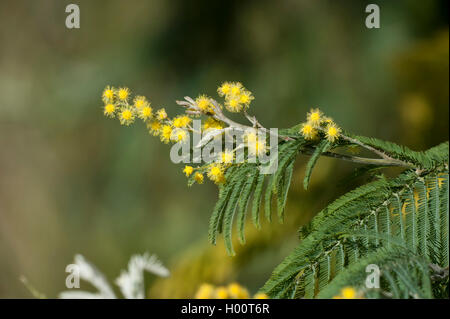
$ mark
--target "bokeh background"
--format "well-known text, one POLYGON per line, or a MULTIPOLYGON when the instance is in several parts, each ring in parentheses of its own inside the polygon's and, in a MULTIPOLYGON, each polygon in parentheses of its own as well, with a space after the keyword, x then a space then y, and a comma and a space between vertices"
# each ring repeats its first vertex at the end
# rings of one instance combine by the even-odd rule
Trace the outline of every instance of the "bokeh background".
POLYGON ((297 229, 330 201, 363 181, 342 182, 357 166, 330 159, 322 159, 312 176, 312 184, 307 193, 301 187, 305 158, 299 158, 290 192, 284 225, 264 225, 262 231, 256 231, 251 223, 247 227, 248 244, 237 249, 237 257, 227 257, 221 241, 216 248, 207 243, 208 220, 217 196, 217 188, 209 183, 188 188, 180 165, 171 164, 168 147, 149 135, 141 124, 126 128, 102 116, 101 92, 106 85, 127 86, 150 99, 154 106, 164 106, 172 117, 178 110, 174 101, 186 95, 209 94, 214 96, 217 85, 226 80, 242 81, 256 96, 251 110, 266 127, 290 127, 302 121, 310 107, 319 107, 347 130, 404 144, 415 150, 423 150, 448 139, 449 34, 448 33, 448 1, 332 1, 328 0, 178 1, 157 0, 147 1, 50 1, 1 0, 0 10, 0 298, 33 297, 18 278, 23 275, 38 290, 50 297, 65 289, 65 267, 80 252, 114 281, 133 253, 156 253, 173 274, 169 279, 148 278, 148 296, 152 298, 192 297, 200 283, 226 284, 235 280, 254 292, 263 285, 273 269, 298 244, 297 229), (72 2, 81 8, 81 28, 70 30, 65 27, 65 6, 72 2), (381 29, 365 28, 365 6, 373 2, 381 8, 381 29))

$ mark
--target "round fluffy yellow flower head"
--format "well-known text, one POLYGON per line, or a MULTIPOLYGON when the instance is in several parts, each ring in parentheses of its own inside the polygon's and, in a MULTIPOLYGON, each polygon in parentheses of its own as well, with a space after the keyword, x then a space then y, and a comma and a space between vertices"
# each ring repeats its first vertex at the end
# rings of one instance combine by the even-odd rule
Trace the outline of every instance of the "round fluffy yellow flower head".
POLYGON ((149 106, 149 104, 144 96, 136 96, 134 100, 134 106, 138 109, 148 106, 149 106))
POLYGON ((127 126, 133 123, 135 119, 135 115, 132 109, 128 108, 125 108, 119 112, 119 119, 121 124, 127 126))
POLYGON ((175 142, 183 142, 187 141, 188 137, 189 137, 188 132, 184 129, 177 128, 173 130, 171 134, 171 140, 175 142))
POLYGON ((250 143, 248 144, 256 142, 258 139, 258 135, 256 134, 256 130, 249 130, 245 132, 243 136, 245 142, 250 143))
POLYGON ((266 153, 267 149, 266 142, 263 140, 259 140, 259 139, 254 142, 249 142, 248 145, 248 151, 250 155, 255 156, 261 156, 266 153))
POLYGON ((160 138, 162 142, 167 144, 170 141, 173 129, 172 128, 170 125, 163 125, 160 131, 160 138))
POLYGON ((212 112, 212 105, 211 101, 209 97, 205 95, 201 95, 197 97, 195 101, 197 106, 201 111, 205 113, 212 112))
POLYGON ((308 123, 312 125, 312 126, 316 128, 320 126, 322 119, 322 112, 318 109, 311 109, 307 116, 308 123))
POLYGON ((122 101, 126 101, 128 98, 130 94, 130 90, 127 88, 119 88, 117 91, 117 95, 118 99, 122 101))
POLYGON ((247 290, 248 289, 246 289, 238 284, 239 283, 232 283, 228 285, 228 291, 231 298, 238 299, 247 299, 249 298, 249 294, 247 290))
POLYGON ((203 122, 202 128, 203 130, 214 129, 221 129, 223 128, 223 124, 219 121, 218 121, 211 117, 208 117, 204 123, 203 122))
POLYGON ((224 182, 224 178, 223 169, 220 165, 214 164, 212 164, 209 168, 207 174, 208 178, 217 184, 224 182))
POLYGON ((238 96, 234 96, 227 98, 225 102, 225 106, 228 111, 235 113, 239 112, 242 110, 243 106, 240 102, 240 100, 238 96))
POLYGON ((104 115, 109 117, 113 117, 115 116, 115 112, 116 108, 114 104, 108 103, 110 104, 105 105, 104 108, 104 115))
POLYGON ((220 163, 229 164, 231 164, 232 163, 234 159, 234 155, 233 151, 228 150, 224 150, 226 151, 220 153, 219 160, 220 158, 220 163))
POLYGON ((230 94, 231 90, 231 83, 229 82, 224 82, 217 90, 219 96, 224 96, 230 94))
POLYGON ((309 123, 303 123, 301 127, 300 131, 304 138, 308 140, 311 140, 317 137, 318 132, 313 126, 313 125, 308 122, 309 123))
POLYGON ((203 184, 204 178, 203 174, 198 172, 196 172, 194 176, 194 180, 199 184, 203 184))
POLYGON ((161 127, 162 126, 160 122, 156 120, 154 120, 147 124, 147 128, 149 129, 149 133, 155 136, 159 135, 161 127))
POLYGON ((253 298, 254 299, 269 299, 268 295, 264 293, 256 293, 253 298))
POLYGON ((230 94, 236 96, 240 95, 241 93, 242 88, 242 84, 239 82, 235 82, 231 84, 230 94))
POLYGON ((183 168, 183 173, 185 173, 186 177, 188 177, 192 174, 194 170, 192 166, 186 165, 184 169, 183 168))
POLYGON ((112 102, 114 98, 114 89, 109 86, 107 86, 104 90, 102 94, 102 98, 105 103, 112 102))
POLYGON ((191 123, 192 119, 190 117, 186 116, 179 116, 175 118, 174 118, 173 122, 173 126, 179 128, 183 128, 187 126, 191 123))
POLYGON ((182 127, 187 127, 192 121, 192 119, 188 116, 182 116, 181 119, 182 123, 182 127))
POLYGON ((156 113, 156 116, 158 120, 163 120, 167 118, 167 114, 164 108, 161 108, 163 109, 159 109, 156 113))
POLYGON ((326 128, 325 135, 326 133, 326 138, 331 142, 335 142, 340 136, 341 130, 338 126, 333 123, 330 123, 326 128))
POLYGON ((329 124, 333 123, 333 119, 330 117, 324 116, 323 118, 323 122, 329 124))
POLYGON ((183 123, 181 119, 182 118, 177 117, 175 118, 174 118, 172 123, 174 127, 179 128, 183 127, 183 123))
POLYGON ((239 97, 239 102, 243 104, 244 106, 248 108, 249 105, 254 98, 251 92, 250 92, 246 90, 242 92, 242 93, 239 97))
POLYGON ((205 284, 202 284, 196 293, 195 296, 196 299, 210 299, 213 297, 214 287, 210 284, 205 284))
POLYGON ((147 105, 148 106, 144 106, 139 109, 139 118, 140 118, 145 121, 151 118, 153 114, 152 112, 152 108, 151 107, 147 105))
POLYGON ((218 89, 218 94, 221 96, 225 96, 225 106, 228 111, 234 113, 241 112, 243 108, 248 108, 251 102, 254 98, 251 92, 245 89, 240 82, 224 82, 218 89))

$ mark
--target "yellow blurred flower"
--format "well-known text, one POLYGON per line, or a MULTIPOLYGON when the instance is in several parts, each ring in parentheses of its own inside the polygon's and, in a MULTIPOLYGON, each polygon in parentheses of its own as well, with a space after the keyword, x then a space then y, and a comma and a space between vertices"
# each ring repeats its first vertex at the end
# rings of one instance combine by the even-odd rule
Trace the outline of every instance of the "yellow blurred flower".
MULTIPOLYGON (((248 290, 244 287, 237 283, 231 283, 227 286, 219 286, 215 287, 215 286, 207 283, 203 283, 199 288, 195 294, 195 298, 200 299, 212 298, 219 299, 249 299, 250 297, 248 290)), ((256 293, 252 299, 270 299, 267 295, 263 293, 256 293)))
POLYGON ((228 291, 230 295, 231 298, 236 299, 247 299, 249 298, 249 294, 246 288, 243 287, 237 283, 232 283, 228 285, 228 291))
POLYGON ((210 284, 205 284, 207 283, 203 284, 202 284, 195 295, 195 298, 198 299, 211 299, 213 296, 214 290, 214 286, 210 284))
POLYGON ((216 298, 219 299, 227 299, 229 297, 228 293, 228 289, 224 287, 218 287, 215 291, 216 298))
POLYGON ((342 288, 339 295, 334 296, 333 299, 359 299, 363 297, 352 287, 348 286, 343 288, 342 288))

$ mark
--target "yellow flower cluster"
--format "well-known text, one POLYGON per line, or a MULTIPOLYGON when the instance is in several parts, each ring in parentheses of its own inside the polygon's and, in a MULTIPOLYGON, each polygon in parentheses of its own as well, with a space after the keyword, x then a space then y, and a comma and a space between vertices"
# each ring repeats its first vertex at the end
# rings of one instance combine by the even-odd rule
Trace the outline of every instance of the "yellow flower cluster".
POLYGON ((199 184, 202 184, 204 180, 204 174, 206 174, 208 178, 216 184, 221 184, 225 182, 225 172, 228 167, 233 163, 234 159, 234 152, 230 150, 225 150, 219 154, 216 162, 199 167, 194 168, 194 167, 187 165, 183 168, 183 173, 188 177, 192 176, 194 181, 199 184))
POLYGON ((211 98, 205 95, 201 95, 196 98, 195 102, 197 106, 202 113, 209 114, 214 114, 214 106, 212 102, 211 103, 211 98))
POLYGON ((131 101, 131 91, 127 88, 115 88, 108 86, 103 90, 102 99, 104 103, 104 115, 111 118, 118 117, 121 124, 127 126, 133 123, 137 118, 142 119, 150 133, 155 136, 159 136, 162 142, 167 143, 171 141, 176 142, 186 141, 189 137, 188 128, 192 121, 190 117, 186 115, 177 116, 173 119, 169 119, 167 114, 164 108, 159 109, 154 113, 150 102, 143 96, 137 96, 131 101))
POLYGON ((205 131, 209 129, 223 129, 224 127, 222 122, 218 121, 211 117, 208 117, 204 122, 202 126, 202 129, 205 131))
MULTIPOLYGON (((195 295, 195 299, 250 299, 249 293, 247 289, 237 283, 232 283, 227 286, 214 286, 210 284, 205 283, 200 286, 195 295)), ((256 293, 253 297, 253 299, 268 299, 268 295, 261 293, 256 293)))
POLYGON ((335 124, 331 118, 324 116, 322 112, 318 109, 311 109, 307 116, 307 122, 302 124, 300 128, 300 132, 306 140, 314 140, 319 138, 321 131, 327 140, 333 143, 338 140, 341 134, 342 130, 335 124))
MULTIPOLYGON (((194 100, 186 96, 185 100, 178 103, 186 108, 186 113, 170 119, 164 107, 154 111, 149 101, 143 96, 132 97, 131 91, 125 87, 115 88, 107 85, 102 94, 102 99, 104 103, 103 112, 105 116, 112 118, 118 118, 121 124, 127 126, 133 124, 137 119, 141 119, 145 124, 150 134, 154 136, 158 136, 163 143, 176 142, 184 142, 188 140, 193 129, 191 125, 194 117, 202 115, 206 117, 203 121, 202 126, 203 131, 214 129, 215 130, 223 129, 225 125, 216 114, 223 107, 207 95, 200 95, 194 100)), ((205 175, 216 184, 225 183, 225 171, 234 161, 234 151, 227 150, 218 154, 216 162, 195 168, 187 165, 182 172, 193 181, 199 184, 203 184, 205 175)), ((225 108, 232 112, 239 112, 248 108, 254 97, 240 82, 224 82, 218 89, 218 94, 225 98, 225 108)), ((249 134, 247 138, 249 142, 248 150, 250 155, 260 155, 266 152, 266 140, 258 140, 256 134, 249 134)))
POLYGON ((251 102, 254 98, 251 92, 244 88, 240 82, 225 82, 217 89, 219 96, 225 97, 225 106, 228 111, 235 113, 240 112, 244 109, 248 109, 251 102))
POLYGON ((341 289, 340 294, 333 297, 333 299, 362 299, 362 295, 357 292, 353 287, 345 287, 341 289))

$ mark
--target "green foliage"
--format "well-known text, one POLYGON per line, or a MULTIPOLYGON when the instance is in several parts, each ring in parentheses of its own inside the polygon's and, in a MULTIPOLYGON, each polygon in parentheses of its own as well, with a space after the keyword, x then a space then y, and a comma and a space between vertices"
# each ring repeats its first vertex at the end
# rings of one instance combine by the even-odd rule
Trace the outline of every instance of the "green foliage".
POLYGON ((401 247, 390 248, 392 249, 381 248, 369 254, 351 265, 345 271, 338 274, 333 281, 318 293, 317 298, 331 298, 339 294, 342 287, 347 286, 352 286, 363 292, 366 297, 373 298, 433 298, 433 293, 428 262, 425 258, 416 255, 409 250, 401 247), (367 276, 366 267, 372 263, 378 266, 382 275, 379 289, 368 289, 364 284, 367 276))
POLYGON ((338 294, 342 287, 350 285, 359 289, 367 297, 418 298, 431 298, 438 295, 435 291, 447 291, 441 282, 431 281, 429 265, 445 268, 449 265, 448 241, 449 211, 448 142, 422 152, 413 151, 405 147, 371 138, 348 135, 347 139, 332 143, 326 140, 317 142, 305 140, 287 129, 285 133, 294 139, 282 142, 279 147, 278 168, 275 173, 267 176, 261 174, 259 164, 245 163, 233 166, 226 173, 227 182, 220 187, 219 198, 211 218, 209 242, 215 243, 217 234, 223 232, 226 250, 229 255, 234 255, 232 240, 233 219, 236 213, 240 243, 245 244, 244 228, 247 209, 252 198, 252 219, 255 226, 260 229, 260 212, 263 205, 265 218, 270 221, 275 205, 279 221, 283 223, 285 206, 296 158, 299 153, 311 155, 305 171, 304 186, 306 190, 314 167, 321 155, 341 157, 332 150, 344 145, 359 145, 381 156, 380 165, 374 165, 373 159, 367 159, 368 165, 362 172, 393 165, 404 167, 404 171, 395 178, 387 178, 382 176, 345 194, 327 206, 307 225, 300 229, 301 242, 294 250, 275 270, 261 291, 268 294, 273 298, 328 298, 338 294), (383 273, 381 289, 367 290, 364 285, 366 276, 365 267, 371 263, 377 264, 383 273))
POLYGON ((351 136, 361 142, 378 150, 394 158, 411 163, 418 167, 425 169, 432 169, 439 165, 441 165, 446 158, 448 158, 449 152, 448 143, 443 143, 425 152, 420 152, 414 151, 404 146, 370 137, 358 136, 351 136))
POLYGON ((278 155, 278 167, 275 173, 270 175, 265 175, 261 173, 259 164, 255 163, 243 163, 229 168, 226 173, 225 177, 227 182, 219 187, 219 198, 214 209, 210 220, 209 233, 209 241, 215 245, 218 233, 223 233, 226 248, 228 255, 235 255, 232 243, 232 232, 234 216, 236 215, 240 243, 245 244, 245 237, 244 230, 247 208, 252 201, 252 219, 255 227, 260 228, 260 214, 262 203, 264 197, 264 210, 265 216, 270 222, 272 213, 272 200, 276 197, 277 205, 276 204, 279 221, 283 223, 284 215, 284 210, 292 176, 295 159, 302 146, 306 144, 303 139, 295 139, 297 140, 288 141, 280 145, 278 155))
POLYGON ((330 142, 326 140, 322 140, 315 149, 315 150, 310 159, 306 167, 306 170, 304 179, 303 183, 305 190, 308 188, 309 182, 312 172, 313 169, 319 158, 321 154, 327 151, 330 146, 330 142))
MULTIPOLYGON (((275 298, 289 298, 294 296, 300 298, 323 297, 327 298, 337 294, 338 290, 347 285, 363 287, 365 275, 365 266, 371 263, 377 263, 383 270, 383 288, 377 292, 378 296, 429 298, 433 296, 428 271, 428 264, 436 264, 443 268, 448 267, 448 199, 448 149, 448 142, 423 153, 419 153, 377 141, 370 144, 389 155, 395 150, 397 159, 421 161, 419 166, 428 170, 407 170, 394 179, 383 178, 362 186, 344 195, 329 205, 317 215, 309 225, 301 229, 302 241, 299 245, 274 271, 262 290, 275 298)), ((367 296, 375 296, 375 292, 367 292, 367 296)), ((369 141, 358 137, 359 141, 369 141)))

